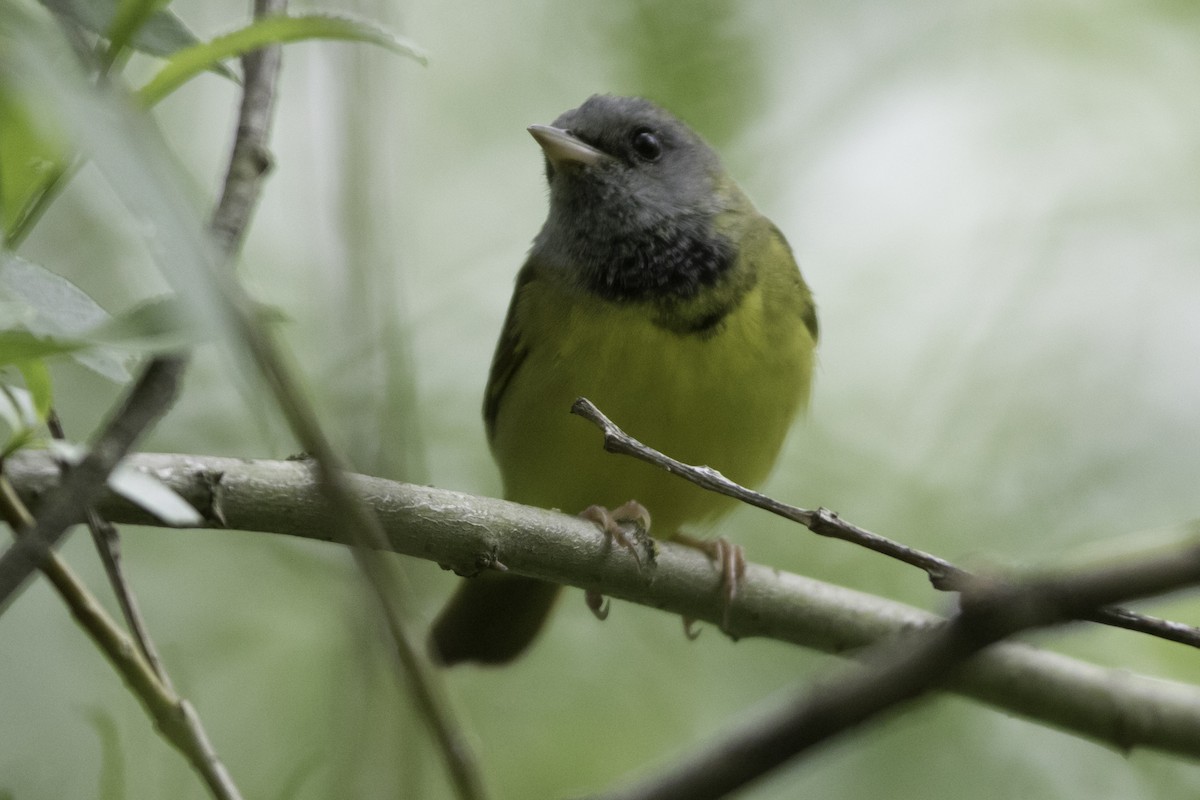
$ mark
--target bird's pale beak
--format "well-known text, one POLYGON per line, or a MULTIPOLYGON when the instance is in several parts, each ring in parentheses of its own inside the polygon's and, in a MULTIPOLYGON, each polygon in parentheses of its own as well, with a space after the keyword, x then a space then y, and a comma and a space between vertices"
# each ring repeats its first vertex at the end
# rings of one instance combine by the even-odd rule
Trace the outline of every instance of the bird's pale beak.
POLYGON ((566 130, 546 125, 535 124, 528 127, 529 132, 542 148, 546 156, 555 167, 560 167, 566 164, 591 165, 612 158, 603 152, 585 143, 566 130))

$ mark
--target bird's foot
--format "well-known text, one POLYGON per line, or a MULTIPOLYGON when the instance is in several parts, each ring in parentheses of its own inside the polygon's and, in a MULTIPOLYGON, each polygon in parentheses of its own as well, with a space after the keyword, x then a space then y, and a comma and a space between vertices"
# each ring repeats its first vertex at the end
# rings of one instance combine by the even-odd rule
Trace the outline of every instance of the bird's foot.
POLYGON ((611 511, 599 505, 588 506, 579 516, 595 523, 600 529, 610 544, 615 543, 632 553, 640 568, 643 562, 640 547, 645 545, 652 561, 654 553, 647 543, 651 521, 650 515, 646 508, 636 501, 631 500, 611 511))
MULTIPOLYGON (((673 541, 701 551, 712 560, 721 573, 722 607, 722 615, 721 630, 732 636, 730 625, 730 613, 732 604, 738 593, 745 574, 746 565, 744 550, 741 546, 733 543, 723 537, 711 539, 700 539, 681 534, 677 534, 673 541)), ((698 634, 693 628, 695 620, 685 617, 683 621, 685 634, 690 639, 695 639, 698 634)))
POLYGON ((609 610, 609 600, 600 593, 593 590, 587 590, 585 593, 585 600, 589 609, 597 619, 602 621, 608 618, 609 610))
MULTIPOLYGON (((644 545, 650 561, 654 558, 653 542, 648 535, 651 522, 650 515, 646 508, 636 501, 631 500, 611 511, 599 505, 590 506, 578 515, 596 524, 604 535, 610 546, 614 543, 629 551, 635 559, 640 569, 643 564, 641 549, 644 545)), ((588 607, 599 620, 608 618, 609 603, 599 592, 587 591, 585 597, 588 607)))

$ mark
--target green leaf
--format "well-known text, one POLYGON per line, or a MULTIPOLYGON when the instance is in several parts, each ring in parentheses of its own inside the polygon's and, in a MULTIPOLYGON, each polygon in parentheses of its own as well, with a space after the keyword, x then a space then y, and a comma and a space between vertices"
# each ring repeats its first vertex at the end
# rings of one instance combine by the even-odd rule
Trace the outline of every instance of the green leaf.
POLYGON ((427 63, 427 57, 417 46, 370 23, 346 17, 326 15, 266 16, 245 27, 205 43, 194 45, 173 55, 165 67, 138 92, 145 106, 152 106, 191 78, 224 60, 270 45, 313 39, 325 39, 358 41, 379 45, 399 54, 413 58, 422 64, 427 63))
POLYGON ((112 64, 133 38, 147 23, 160 7, 166 4, 166 0, 119 0, 111 16, 111 21, 105 34, 110 43, 104 58, 106 68, 112 64))
POLYGON ((0 343, 0 363, 15 363, 23 360, 70 353, 84 366, 115 382, 126 382, 130 376, 122 357, 100 349, 88 348, 87 333, 109 321, 111 316, 85 293, 68 280, 41 267, 7 252, 0 252, 0 300, 8 304, 7 310, 11 319, 14 308, 24 307, 19 324, 11 326, 20 330, 4 331, 0 343))
POLYGON ((0 449, 0 457, 6 457, 37 439, 37 430, 40 423, 34 401, 30 392, 19 387, 0 384, 0 423, 9 430, 0 449))
POLYGON ((60 32, 47 20, 30 13, 0 14, 0 37, 5 38, 4 56, 18 66, 29 91, 43 97, 46 112, 87 155, 139 229, 145 233, 147 249, 177 294, 187 301, 180 304, 182 314, 208 336, 229 341, 237 319, 229 307, 225 283, 234 280, 231 271, 219 268, 206 221, 207 213, 197 205, 194 189, 150 116, 128 102, 129 98, 104 84, 98 84, 78 66, 60 32))
MULTIPOLYGON (((0 226, 6 233, 21 227, 23 219, 36 204, 61 172, 65 163, 65 148, 38 123, 19 93, 0 81, 0 226)), ((0 55, 0 75, 6 71, 0 55)))
POLYGON ((137 305, 125 312, 111 318, 88 334, 87 340, 124 348, 159 351, 177 350, 203 342, 207 338, 186 311, 180 298, 171 295, 151 299, 137 305))
POLYGON ((34 402, 29 391, 20 387, 0 384, 0 421, 14 431, 35 427, 39 423, 34 402))
POLYGON ((32 400, 39 422, 45 421, 48 417, 53 403, 52 383, 48 368, 42 359, 23 362, 18 365, 32 400))
POLYGON ((47 336, 39 336, 23 330, 0 330, 0 366, 22 363, 54 356, 74 353, 86 347, 87 343, 77 339, 65 339, 47 336))
POLYGON ((110 315, 84 292, 68 280, 36 264, 5 252, 0 254, 0 298, 23 300, 34 313, 27 323, 28 329, 34 333, 57 334, 76 334, 81 333, 109 319, 110 315))
MULTIPOLYGON (((154 56, 165 57, 197 43, 201 40, 170 10, 159 10, 143 20, 132 37, 131 43, 134 48, 154 56)), ((39 0, 45 7, 98 36, 109 37, 117 25, 118 0, 39 0)))

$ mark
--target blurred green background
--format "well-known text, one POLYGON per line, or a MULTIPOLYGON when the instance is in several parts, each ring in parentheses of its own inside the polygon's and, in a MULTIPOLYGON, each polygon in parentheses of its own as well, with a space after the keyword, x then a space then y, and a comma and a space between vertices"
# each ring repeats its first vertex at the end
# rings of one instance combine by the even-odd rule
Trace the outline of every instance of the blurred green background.
MULTIPOLYGON (((483 494, 499 493, 478 413, 484 380, 515 272, 546 211, 541 157, 524 126, 550 120, 596 91, 646 95, 674 110, 714 143, 749 194, 788 236, 819 303, 823 338, 813 403, 766 489, 784 500, 833 508, 858 524, 973 567, 1017 568, 1112 559, 1171 541, 1177 525, 1200 514, 1200 5, 1188 2, 720 2, 351 3, 320 7, 376 19, 431 51, 428 69, 364 45, 300 44, 287 48, 273 148, 277 163, 246 247, 242 275, 258 297, 285 310, 284 334, 328 424, 361 471, 483 494)), ((128 529, 126 564, 167 664, 248 798, 449 797, 441 766, 396 677, 370 599, 341 548, 260 535, 128 529)), ((508 670, 455 669, 446 679, 499 798, 563 797, 600 789, 660 764, 837 667, 836 660, 767 641, 730 642, 711 628, 689 644, 674 617, 620 603, 603 625, 570 593, 532 654, 508 670)), ((939 699, 833 745, 738 795, 749 798, 1188 798, 1200 795, 1200 767, 1160 755, 1117 752, 955 699, 939 699)), ((205 792, 42 583, 34 583, 0 620, 0 790, 16 798, 202 798, 205 792)), ((164 290, 139 235, 98 173, 86 168, 19 252, 73 280, 113 312, 164 290)), ((297 449, 264 400, 209 346, 189 373, 184 396, 145 449, 283 458, 297 449)), ((949 606, 917 573, 841 543, 820 540, 756 512, 740 511, 720 527, 758 561, 938 610, 949 606)), ((204 75, 164 102, 155 114, 206 207, 220 184, 238 93, 228 81, 204 75)), ((1195 682, 1197 653, 1131 634, 1080 627, 1033 636, 1036 643, 1115 667, 1195 682)), ((67 365, 55 374, 67 432, 83 439, 118 390, 67 365)), ((423 629, 454 584, 435 564, 405 560, 406 606, 423 629)), ((204 38, 244 23, 245 2, 178 0, 172 8, 204 38)), ((103 580, 84 536, 75 535, 64 553, 96 588, 103 580)), ((1195 595, 1151 604, 1145 610, 1200 625, 1195 595)), ((144 79, 155 65, 139 58, 128 72, 144 79)))

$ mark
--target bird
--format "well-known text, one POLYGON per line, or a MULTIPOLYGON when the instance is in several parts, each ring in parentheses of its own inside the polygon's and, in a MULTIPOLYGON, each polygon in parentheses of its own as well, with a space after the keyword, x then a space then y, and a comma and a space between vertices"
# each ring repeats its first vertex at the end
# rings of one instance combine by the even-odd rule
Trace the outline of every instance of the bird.
MULTIPOLYGON (((577 397, 586 397, 631 436, 683 462, 710 465, 735 481, 752 487, 768 477, 796 414, 808 404, 818 333, 816 306, 785 236, 752 202, 727 172, 714 149, 680 119, 645 98, 596 94, 548 124, 527 128, 543 152, 549 211, 519 272, 491 366, 482 408, 487 437, 509 501, 572 513, 597 508, 648 509, 655 538, 683 538, 683 526, 707 523, 730 510, 734 502, 647 464, 605 453, 593 426, 568 412, 577 397)), ((542 629, 561 587, 537 579, 490 570, 464 580, 431 626, 430 653, 436 663, 506 664, 525 651, 542 629)))

